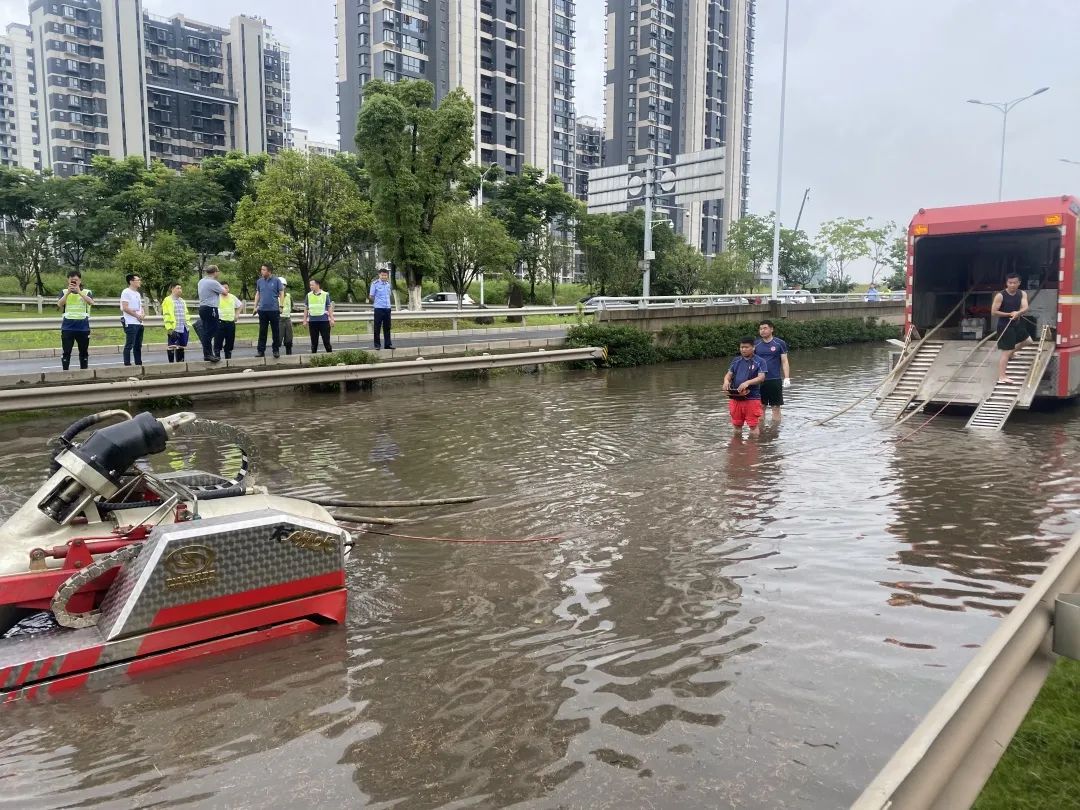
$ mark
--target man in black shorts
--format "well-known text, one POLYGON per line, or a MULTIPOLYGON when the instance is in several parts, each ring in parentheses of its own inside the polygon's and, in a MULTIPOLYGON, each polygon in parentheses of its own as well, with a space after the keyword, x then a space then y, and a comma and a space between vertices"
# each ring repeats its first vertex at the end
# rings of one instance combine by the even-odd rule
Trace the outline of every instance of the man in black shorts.
POLYGON ((998 338, 997 347, 1003 351, 999 361, 999 373, 998 382, 1006 384, 1019 384, 1007 376, 1007 366, 1015 350, 1034 341, 1036 334, 1036 326, 1032 318, 1026 315, 1029 308, 1028 298, 1025 291, 1019 289, 1021 281, 1018 273, 1009 273, 1006 278, 1006 288, 994 296, 990 315, 998 317, 997 328, 998 338))
POLYGON ((781 339, 774 337, 774 326, 771 321, 765 320, 760 322, 758 330, 760 338, 755 345, 753 354, 766 364, 766 378, 760 388, 763 409, 772 407, 773 424, 779 424, 781 417, 781 408, 784 403, 783 389, 790 386, 790 372, 787 344, 781 339))

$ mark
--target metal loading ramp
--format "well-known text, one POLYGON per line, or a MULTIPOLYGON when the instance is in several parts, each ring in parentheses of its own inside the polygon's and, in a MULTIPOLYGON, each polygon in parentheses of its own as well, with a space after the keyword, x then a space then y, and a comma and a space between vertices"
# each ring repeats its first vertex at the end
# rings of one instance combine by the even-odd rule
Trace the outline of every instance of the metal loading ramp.
POLYGON ((944 345, 942 341, 926 341, 921 344, 907 361, 906 367, 896 379, 891 389, 885 388, 873 414, 893 419, 898 418, 914 401, 928 374, 944 345))
POLYGON ((966 424, 967 428, 992 431, 1000 430, 1016 408, 1026 408, 1030 406, 1036 391, 1053 355, 1054 343, 1045 337, 1039 344, 1018 349, 1013 355, 1007 367, 1007 375, 1016 382, 1011 384, 996 382, 990 393, 978 406, 966 424))

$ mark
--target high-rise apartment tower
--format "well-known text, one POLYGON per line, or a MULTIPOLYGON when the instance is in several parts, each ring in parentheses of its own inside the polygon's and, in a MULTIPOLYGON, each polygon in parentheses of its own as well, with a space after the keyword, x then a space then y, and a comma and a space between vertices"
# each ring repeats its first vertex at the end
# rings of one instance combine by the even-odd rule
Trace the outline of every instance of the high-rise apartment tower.
POLYGON ((724 146, 726 185, 724 199, 678 208, 670 197, 659 200, 660 213, 666 213, 689 242, 708 255, 718 253, 728 226, 745 212, 748 190, 748 162, 755 13, 755 0, 607 0, 604 166, 643 165, 651 154, 659 165, 670 163, 679 155, 724 146))
POLYGON ((574 183, 574 2, 564 0, 337 0, 337 61, 340 146, 344 150, 355 151, 355 127, 365 83, 374 79, 394 82, 405 79, 425 79, 434 85, 437 102, 456 87, 463 87, 476 104, 474 159, 484 165, 497 164, 513 175, 528 163, 559 176, 570 191, 574 183))
POLYGON ((290 145, 289 54, 273 37, 265 20, 246 16, 233 17, 229 29, 198 22, 181 15, 165 18, 145 12, 141 0, 31 0, 29 7, 40 120, 41 166, 63 176, 84 173, 95 155, 158 159, 174 169, 235 149, 251 153, 275 152, 290 145))

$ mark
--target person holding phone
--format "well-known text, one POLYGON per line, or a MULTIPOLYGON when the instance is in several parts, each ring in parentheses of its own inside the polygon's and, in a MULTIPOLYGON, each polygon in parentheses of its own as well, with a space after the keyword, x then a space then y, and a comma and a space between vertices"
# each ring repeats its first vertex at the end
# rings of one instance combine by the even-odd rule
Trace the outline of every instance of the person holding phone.
POLYGON ((62 313, 61 336, 62 353, 61 360, 63 370, 68 371, 73 348, 77 343, 80 369, 88 369, 88 354, 90 334, 90 310, 93 304, 92 292, 82 287, 81 273, 75 269, 68 273, 66 288, 60 293, 57 304, 62 313))

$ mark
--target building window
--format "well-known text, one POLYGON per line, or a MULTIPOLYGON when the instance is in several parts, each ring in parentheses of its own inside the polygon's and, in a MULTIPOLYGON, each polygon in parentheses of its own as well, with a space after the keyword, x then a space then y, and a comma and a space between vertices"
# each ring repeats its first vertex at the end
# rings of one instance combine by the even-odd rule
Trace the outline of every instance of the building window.
POLYGON ((359 54, 359 66, 367 66, 368 64, 369 57, 367 52, 363 52, 359 54))
POLYGON ((364 46, 368 45, 369 41, 368 33, 361 32, 358 36, 358 41, 359 45, 364 46))
POLYGON ((358 15, 358 24, 362 26, 368 25, 368 16, 366 12, 360 12, 358 15))

